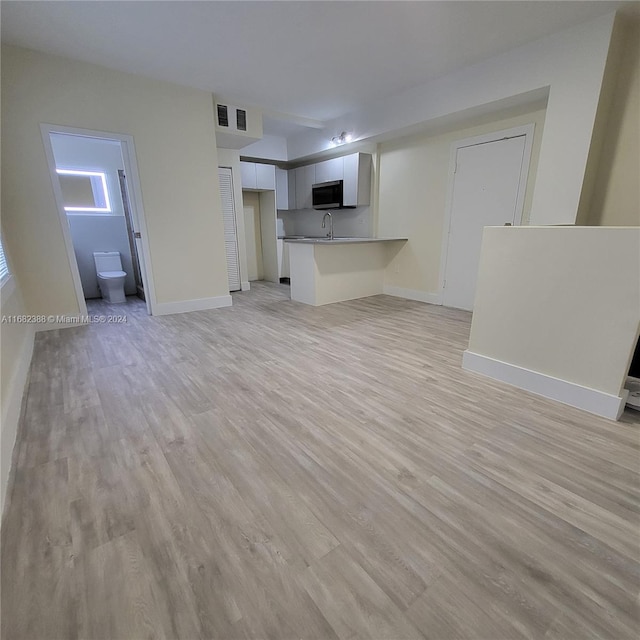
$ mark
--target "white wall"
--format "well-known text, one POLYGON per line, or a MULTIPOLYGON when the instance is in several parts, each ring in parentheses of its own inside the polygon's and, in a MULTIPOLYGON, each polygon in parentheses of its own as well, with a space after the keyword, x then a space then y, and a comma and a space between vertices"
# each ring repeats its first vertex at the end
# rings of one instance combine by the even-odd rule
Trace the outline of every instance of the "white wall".
POLYGON ((593 169, 593 186, 592 197, 584 203, 582 223, 608 226, 640 226, 640 191, 638 184, 640 169, 640 16, 619 16, 617 34, 622 51, 616 62, 615 67, 607 70, 611 75, 610 109, 603 115, 602 132, 602 149, 593 169))
POLYGON ((486 227, 484 233, 473 318, 468 351, 481 357, 477 361, 492 364, 505 375, 493 376, 609 417, 615 417, 640 327, 640 229, 617 227, 486 227), (615 408, 614 415, 598 410, 599 403, 615 408), (547 394, 532 386, 543 381, 547 394))
POLYGON ((540 167, 532 202, 531 221, 536 224, 575 223, 614 21, 613 13, 528 44, 415 88, 376 102, 370 106, 327 123, 323 130, 300 134, 288 140, 288 155, 290 159, 305 157, 327 149, 332 135, 341 130, 352 131, 356 140, 388 136, 391 131, 401 135, 403 128, 425 125, 458 113, 467 120, 475 113, 486 113, 487 106, 496 111, 516 97, 548 88, 549 99, 541 150, 540 167))
MULTIPOLYGON (((7 491, 13 451, 16 440, 23 396, 28 379, 29 368, 34 344, 34 325, 25 323, 1 323, 0 328, 0 340, 2 347, 0 352, 1 368, 0 381, 1 385, 0 400, 1 407, 0 440, 0 514, 4 513, 4 508, 7 491)), ((6 316, 17 316, 26 314, 19 283, 14 275, 10 280, 4 284, 0 293, 1 299, 2 314, 6 316)))
POLYGON ((118 251, 121 255, 123 269, 127 274, 125 281, 125 292, 129 295, 136 293, 136 288, 131 253, 119 183, 118 171, 124 169, 120 142, 60 134, 51 134, 52 147, 57 169, 68 169, 92 171, 101 171, 106 174, 107 188, 113 214, 94 214, 68 213, 67 218, 70 229, 84 295, 87 299, 100 297, 93 255, 93 251, 118 251))
POLYGON ((242 148, 241 155, 252 158, 256 158, 285 161, 288 159, 287 154, 287 140, 280 136, 264 135, 261 140, 252 144, 242 148))
POLYGON ((80 312, 65 246, 40 129, 41 122, 133 136, 150 250, 149 265, 155 286, 154 295, 161 312, 183 310, 185 302, 203 308, 230 304, 217 169, 218 165, 214 129, 212 94, 105 68, 6 45, 2 50, 2 210, 4 236, 12 251, 28 314, 76 315, 80 312))

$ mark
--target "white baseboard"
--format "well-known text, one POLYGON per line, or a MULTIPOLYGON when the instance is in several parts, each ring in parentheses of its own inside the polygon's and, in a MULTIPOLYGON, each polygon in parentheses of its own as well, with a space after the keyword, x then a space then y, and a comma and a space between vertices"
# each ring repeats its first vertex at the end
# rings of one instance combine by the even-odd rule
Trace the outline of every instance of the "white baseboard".
POLYGON ((383 289, 383 293, 387 295, 404 298, 436 305, 441 305, 442 303, 441 295, 438 293, 425 292, 417 290, 402 288, 388 285, 384 285, 383 289))
POLYGON ((628 391, 624 390, 621 397, 610 394, 501 361, 466 350, 463 354, 463 368, 509 384, 514 386, 612 420, 618 420, 624 409, 628 391))
POLYGON ((244 281, 242 282, 241 283, 241 291, 249 291, 250 289, 250 282, 248 281, 244 281))
POLYGON ((214 309, 231 306, 232 304, 232 299, 231 295, 223 295, 214 297, 165 303, 156 303, 154 307, 154 315, 166 315, 196 311, 214 309))
POLYGON ((6 393, 2 397, 2 416, 0 442, 1 444, 0 513, 4 513, 4 508, 12 464, 12 460, 18 429, 23 399, 27 383, 34 345, 35 331, 31 331, 25 338, 14 372, 8 385, 6 393))

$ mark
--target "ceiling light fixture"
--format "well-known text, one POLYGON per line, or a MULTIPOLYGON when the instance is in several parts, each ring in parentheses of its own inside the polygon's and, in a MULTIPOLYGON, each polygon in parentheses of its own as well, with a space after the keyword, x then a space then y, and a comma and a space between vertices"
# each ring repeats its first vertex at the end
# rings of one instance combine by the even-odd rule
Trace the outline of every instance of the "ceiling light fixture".
POLYGON ((352 141, 352 134, 344 131, 342 133, 332 138, 331 141, 332 146, 338 146, 352 141))

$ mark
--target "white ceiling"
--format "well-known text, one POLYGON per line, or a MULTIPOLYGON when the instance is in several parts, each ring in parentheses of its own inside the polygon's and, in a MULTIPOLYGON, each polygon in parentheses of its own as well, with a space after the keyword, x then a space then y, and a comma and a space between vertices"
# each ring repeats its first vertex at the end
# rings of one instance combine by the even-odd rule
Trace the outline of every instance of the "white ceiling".
POLYGON ((326 1, 140 2, 69 1, 59 2, 17 2, 1 1, 2 41, 206 90, 237 103, 258 106, 272 113, 265 120, 265 134, 286 135, 298 130, 305 118, 323 122, 357 109, 378 98, 398 92, 535 39, 621 7, 637 9, 638 3, 577 1, 484 2, 386 1, 374 2, 326 1), (290 122, 281 114, 291 114, 290 122))

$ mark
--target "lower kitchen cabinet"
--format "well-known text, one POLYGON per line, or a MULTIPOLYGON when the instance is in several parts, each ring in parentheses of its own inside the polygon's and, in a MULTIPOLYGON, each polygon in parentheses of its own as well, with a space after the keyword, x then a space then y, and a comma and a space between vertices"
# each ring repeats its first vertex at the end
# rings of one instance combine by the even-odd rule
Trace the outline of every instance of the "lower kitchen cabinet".
POLYGON ((277 239, 277 244, 278 268, 278 275, 279 279, 284 278, 290 278, 289 253, 289 249, 288 244, 281 239, 277 239))

